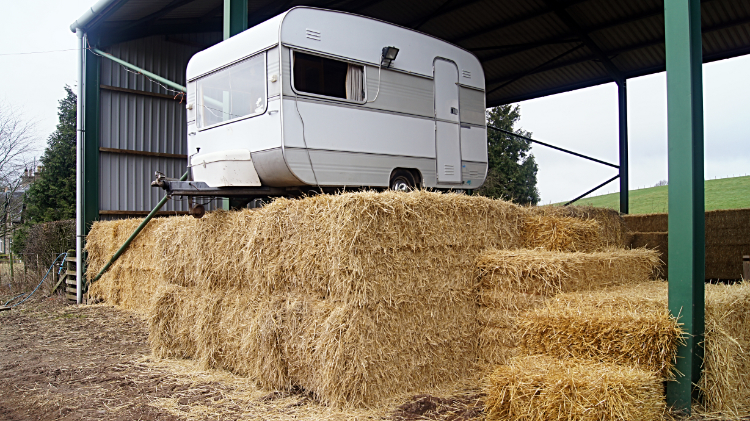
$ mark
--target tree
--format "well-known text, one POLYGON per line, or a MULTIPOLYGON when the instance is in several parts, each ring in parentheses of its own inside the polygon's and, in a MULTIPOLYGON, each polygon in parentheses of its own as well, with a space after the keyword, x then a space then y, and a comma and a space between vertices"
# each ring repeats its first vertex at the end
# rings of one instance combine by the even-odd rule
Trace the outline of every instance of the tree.
MULTIPOLYGON (((484 185, 475 192, 480 195, 508 200, 521 204, 537 204, 540 200, 536 184, 536 176, 538 168, 531 150, 531 145, 529 141, 494 130, 488 129, 487 141, 488 145, 488 172, 484 185)), ((489 125, 530 138, 532 133, 513 128, 520 118, 520 105, 502 105, 489 109, 486 113, 486 118, 489 125)))
POLYGON ((4 250, 7 250, 9 234, 13 231, 14 224, 20 222, 20 218, 23 207, 23 189, 28 177, 21 177, 24 169, 28 167, 29 157, 33 149, 34 133, 34 123, 24 119, 19 113, 6 104, 0 104, 0 238, 4 244, 4 250))
POLYGON ((43 171, 27 191, 25 220, 31 224, 36 223, 63 220, 75 217, 76 192, 76 140, 77 96, 67 84, 65 88, 67 95, 59 101, 58 113, 59 121, 56 129, 48 139, 46 148, 41 160, 43 171))

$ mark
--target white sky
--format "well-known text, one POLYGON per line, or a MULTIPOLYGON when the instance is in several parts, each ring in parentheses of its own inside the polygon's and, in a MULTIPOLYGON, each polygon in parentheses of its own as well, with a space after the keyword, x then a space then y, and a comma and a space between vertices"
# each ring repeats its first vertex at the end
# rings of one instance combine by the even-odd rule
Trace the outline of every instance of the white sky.
MULTIPOLYGON (((614 83, 523 102, 521 106, 521 127, 534 133, 534 138, 617 164, 617 93, 614 83)), ((750 173, 750 55, 704 65, 705 157, 706 178, 723 177, 750 173)), ((42 153, 47 138, 57 125, 57 103, 64 95, 64 84, 73 86, 77 83, 76 50, 44 54, 0 55, 0 101, 23 113, 27 119, 36 121, 39 140, 38 156, 42 153)), ((664 73, 628 80, 628 98, 631 189, 652 185, 667 178, 666 100, 665 78, 664 73)), ((68 28, 96 0, 30 0, 22 2, 0 1, 0 54, 34 52, 77 48, 77 38, 68 28)), ((570 199, 613 176, 617 170, 538 146, 532 148, 539 165, 538 184, 543 203, 556 202, 570 199)), ((616 181, 599 191, 603 193, 617 191, 619 186, 616 181)))

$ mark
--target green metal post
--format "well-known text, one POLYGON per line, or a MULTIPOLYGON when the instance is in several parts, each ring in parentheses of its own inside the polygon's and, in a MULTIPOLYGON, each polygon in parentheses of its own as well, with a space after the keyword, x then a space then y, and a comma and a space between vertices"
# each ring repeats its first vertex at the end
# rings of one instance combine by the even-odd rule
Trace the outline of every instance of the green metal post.
POLYGON ((186 88, 183 86, 164 78, 146 70, 120 59, 109 54, 96 48, 92 48, 93 52, 97 54, 105 57, 123 66, 134 70, 150 78, 170 87, 183 92, 186 92, 186 88))
MULTIPOLYGON (((223 21, 223 39, 225 40, 247 29, 248 29, 248 0, 224 0, 223 21)), ((230 200, 227 198, 223 198, 221 202, 222 209, 230 210, 230 200)))
POLYGON ((618 103, 619 125, 619 166, 620 198, 620 212, 625 214, 629 213, 629 187, 628 154, 628 133, 627 110, 627 99, 626 80, 617 83, 618 89, 618 103))
POLYGON ((224 0, 223 23, 223 39, 227 39, 247 29, 248 27, 248 0, 224 0))
MULTIPOLYGON (((99 216, 99 141, 100 119, 100 57, 90 50, 86 50, 84 54, 83 75, 82 121, 81 162, 81 208, 84 239, 88 233, 94 221, 98 220, 99 216)), ((87 44, 94 46, 96 41, 86 33, 87 44)), ((80 261, 85 262, 85 252, 80 261)), ((82 270, 85 274, 85 265, 82 270)))
POLYGON ((693 387, 700 379, 703 354, 704 316, 705 248, 703 113, 702 104, 702 53, 700 0, 665 0, 665 33, 668 109, 669 211, 668 233, 669 267, 668 271, 669 289, 669 308, 674 316, 679 316, 687 335, 686 345, 679 348, 676 369, 685 375, 667 384, 667 401, 677 409, 691 412, 691 399, 695 399, 697 390, 693 387))

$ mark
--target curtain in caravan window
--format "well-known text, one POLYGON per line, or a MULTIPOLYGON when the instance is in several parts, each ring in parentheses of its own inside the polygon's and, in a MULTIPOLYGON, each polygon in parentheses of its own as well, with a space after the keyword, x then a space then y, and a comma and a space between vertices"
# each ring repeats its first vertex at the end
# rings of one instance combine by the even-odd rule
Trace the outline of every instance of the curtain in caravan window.
POLYGON ((363 67, 358 65, 348 64, 348 67, 346 77, 346 87, 347 99, 354 101, 364 101, 363 76, 363 67))

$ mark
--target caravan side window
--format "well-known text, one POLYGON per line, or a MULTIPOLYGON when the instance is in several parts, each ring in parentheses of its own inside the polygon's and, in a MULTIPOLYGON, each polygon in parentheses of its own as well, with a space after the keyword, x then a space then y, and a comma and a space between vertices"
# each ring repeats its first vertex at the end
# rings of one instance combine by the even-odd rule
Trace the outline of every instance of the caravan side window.
POLYGON ((203 128, 240 118, 247 117, 264 113, 266 108, 266 76, 265 53, 261 53, 224 68, 201 78, 197 80, 196 86, 198 103, 197 124, 198 128, 203 128))
POLYGON ((360 102, 364 101, 364 70, 363 66, 295 51, 293 55, 293 80, 295 90, 299 92, 360 102))

